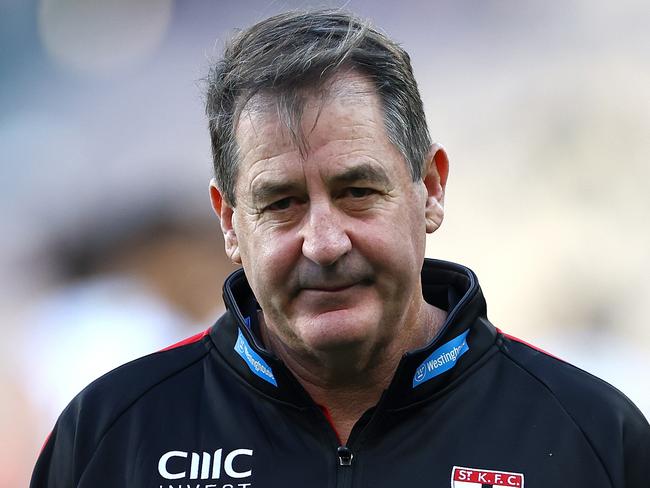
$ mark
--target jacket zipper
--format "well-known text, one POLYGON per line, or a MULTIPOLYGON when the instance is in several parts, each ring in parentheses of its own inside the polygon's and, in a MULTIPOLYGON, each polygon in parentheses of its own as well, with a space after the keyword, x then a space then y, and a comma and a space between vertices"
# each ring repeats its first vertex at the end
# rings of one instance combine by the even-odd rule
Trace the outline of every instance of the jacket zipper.
POLYGON ((336 455, 336 488, 346 488, 352 486, 352 471, 354 456, 353 452, 348 446, 343 444, 330 416, 326 408, 322 406, 314 405, 319 418, 325 421, 328 428, 328 433, 336 442, 332 444, 336 447, 335 457, 336 455))
POLYGON ((353 455, 352 451, 346 446, 339 446, 337 449, 337 453, 340 466, 352 466, 353 455))
POLYGON ((352 466, 354 458, 353 452, 346 445, 342 445, 337 448, 337 482, 336 484, 337 488, 346 488, 352 486, 352 466))
POLYGON ((347 444, 343 445, 325 409, 319 408, 321 414, 321 418, 325 418, 330 428, 330 432, 336 437, 338 446, 336 450, 336 488, 351 488, 353 485, 353 472, 355 460, 355 455, 353 451, 349 446, 351 445, 359 447, 359 440, 378 416, 378 412, 382 411, 386 396, 386 392, 384 392, 372 412, 367 411, 357 422, 352 430, 348 439, 347 444))

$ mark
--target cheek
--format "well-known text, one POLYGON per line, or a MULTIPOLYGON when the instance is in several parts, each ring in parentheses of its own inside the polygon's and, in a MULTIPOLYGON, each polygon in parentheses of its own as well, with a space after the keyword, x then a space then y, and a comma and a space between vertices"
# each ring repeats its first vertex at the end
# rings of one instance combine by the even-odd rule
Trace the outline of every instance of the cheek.
POLYGON ((242 246, 242 261, 244 268, 250 271, 252 275, 252 283, 257 292, 270 288, 276 288, 287 282, 288 276, 295 267, 298 258, 300 254, 300 247, 295 240, 284 234, 264 232, 266 233, 253 233, 246 236, 242 246))
POLYGON ((423 259, 426 246, 426 221, 425 217, 424 200, 420 206, 420 202, 415 199, 404 209, 403 216, 399 221, 401 225, 400 232, 402 238, 405 243, 409 242, 416 255, 416 259, 423 259))
POLYGON ((424 258, 425 244, 424 231, 416 233, 406 225, 400 223, 391 225, 387 227, 367 229, 365 233, 360 227, 358 235, 362 236, 357 241, 357 248, 365 259, 371 263, 372 267, 376 272, 376 278, 380 280, 391 289, 396 286, 402 287, 405 280, 409 282, 413 276, 418 275, 424 258))
POLYGON ((400 266, 413 265, 415 260, 423 259, 426 240, 426 225, 423 212, 413 203, 398 210, 388 215, 384 215, 376 221, 368 223, 359 229, 358 235, 363 236, 367 252, 379 258, 383 257, 391 266, 400 266))

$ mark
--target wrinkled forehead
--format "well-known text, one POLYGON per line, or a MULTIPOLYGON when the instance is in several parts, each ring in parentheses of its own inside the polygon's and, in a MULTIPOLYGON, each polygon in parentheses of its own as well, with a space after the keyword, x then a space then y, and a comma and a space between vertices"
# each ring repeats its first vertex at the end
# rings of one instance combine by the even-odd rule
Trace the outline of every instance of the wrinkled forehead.
POLYGON ((237 146, 237 173, 235 186, 248 195, 252 189, 251 183, 263 175, 274 174, 273 178, 279 182, 296 168, 304 168, 305 163, 312 169, 317 168, 321 175, 350 170, 349 166, 370 161, 383 161, 387 167, 384 172, 401 173, 407 170, 401 155, 388 139, 383 109, 373 84, 365 77, 355 72, 335 78, 323 89, 306 91, 295 94, 294 99, 287 94, 259 93, 250 100, 238 121, 235 135, 237 146), (387 162, 394 159, 399 162, 399 168, 387 162))
POLYGON ((282 90, 274 89, 260 91, 248 99, 241 109, 236 124, 235 135, 239 142, 241 130, 256 130, 270 123, 275 123, 277 133, 272 136, 285 138, 304 152, 308 151, 307 138, 309 133, 316 125, 322 109, 326 104, 353 106, 380 102, 376 90, 372 82, 364 75, 355 70, 350 69, 339 73, 321 84, 293 87, 282 90))

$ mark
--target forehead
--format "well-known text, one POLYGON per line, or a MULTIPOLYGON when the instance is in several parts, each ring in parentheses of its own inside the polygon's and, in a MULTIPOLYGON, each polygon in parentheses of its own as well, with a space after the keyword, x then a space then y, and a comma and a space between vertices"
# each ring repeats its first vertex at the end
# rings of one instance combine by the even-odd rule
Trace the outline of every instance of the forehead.
POLYGON ((262 92, 255 95, 246 103, 241 112, 235 133, 238 144, 251 142, 260 143, 264 137, 275 142, 287 145, 304 146, 304 154, 309 148, 309 142, 319 142, 313 140, 315 136, 322 135, 328 127, 328 122, 336 121, 336 125, 355 119, 355 115, 360 107, 366 107, 364 118, 369 122, 374 123, 380 103, 373 84, 366 77, 353 71, 348 71, 335 76, 323 85, 310 89, 296 89, 280 94, 262 92), (254 135, 257 141, 250 141, 254 135))
MULTIPOLYGON (((287 119, 278 100, 269 95, 256 95, 244 108, 239 119, 236 131, 236 137, 239 150, 238 183, 245 183, 262 173, 288 171, 293 168, 316 162, 326 170, 334 170, 338 166, 349 164, 361 159, 371 159, 385 166, 390 166, 389 162, 397 160, 403 171, 406 165, 401 155, 390 142, 386 133, 380 99, 371 81, 356 72, 348 72, 337 76, 322 90, 304 95, 301 116, 298 121, 287 119), (295 140, 302 136, 305 142, 303 147, 295 140), (300 126, 291 125, 296 121, 300 126)), ((385 168, 390 174, 392 168, 385 168)))

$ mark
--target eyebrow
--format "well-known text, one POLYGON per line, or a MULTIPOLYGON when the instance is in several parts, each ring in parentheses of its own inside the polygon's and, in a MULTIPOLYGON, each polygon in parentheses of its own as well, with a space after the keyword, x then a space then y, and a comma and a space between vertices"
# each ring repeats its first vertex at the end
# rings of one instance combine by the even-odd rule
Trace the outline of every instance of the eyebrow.
POLYGON ((332 177, 330 181, 336 185, 343 186, 347 184, 352 184, 358 182, 374 183, 386 187, 390 186, 390 179, 383 168, 367 163, 362 163, 346 170, 332 177))
MULTIPOLYGON (((368 163, 361 163, 329 178, 329 182, 335 186, 342 186, 362 182, 378 184, 385 188, 390 186, 390 180, 384 169, 368 163)), ((264 181, 258 184, 254 184, 251 190, 254 202, 266 202, 271 201, 279 196, 304 192, 304 185, 298 182, 282 181, 264 181)))
POLYGON ((266 181, 257 185, 253 185, 252 190, 253 201, 258 202, 267 202, 272 200, 281 195, 294 194, 301 191, 304 185, 294 182, 270 181, 266 181))

